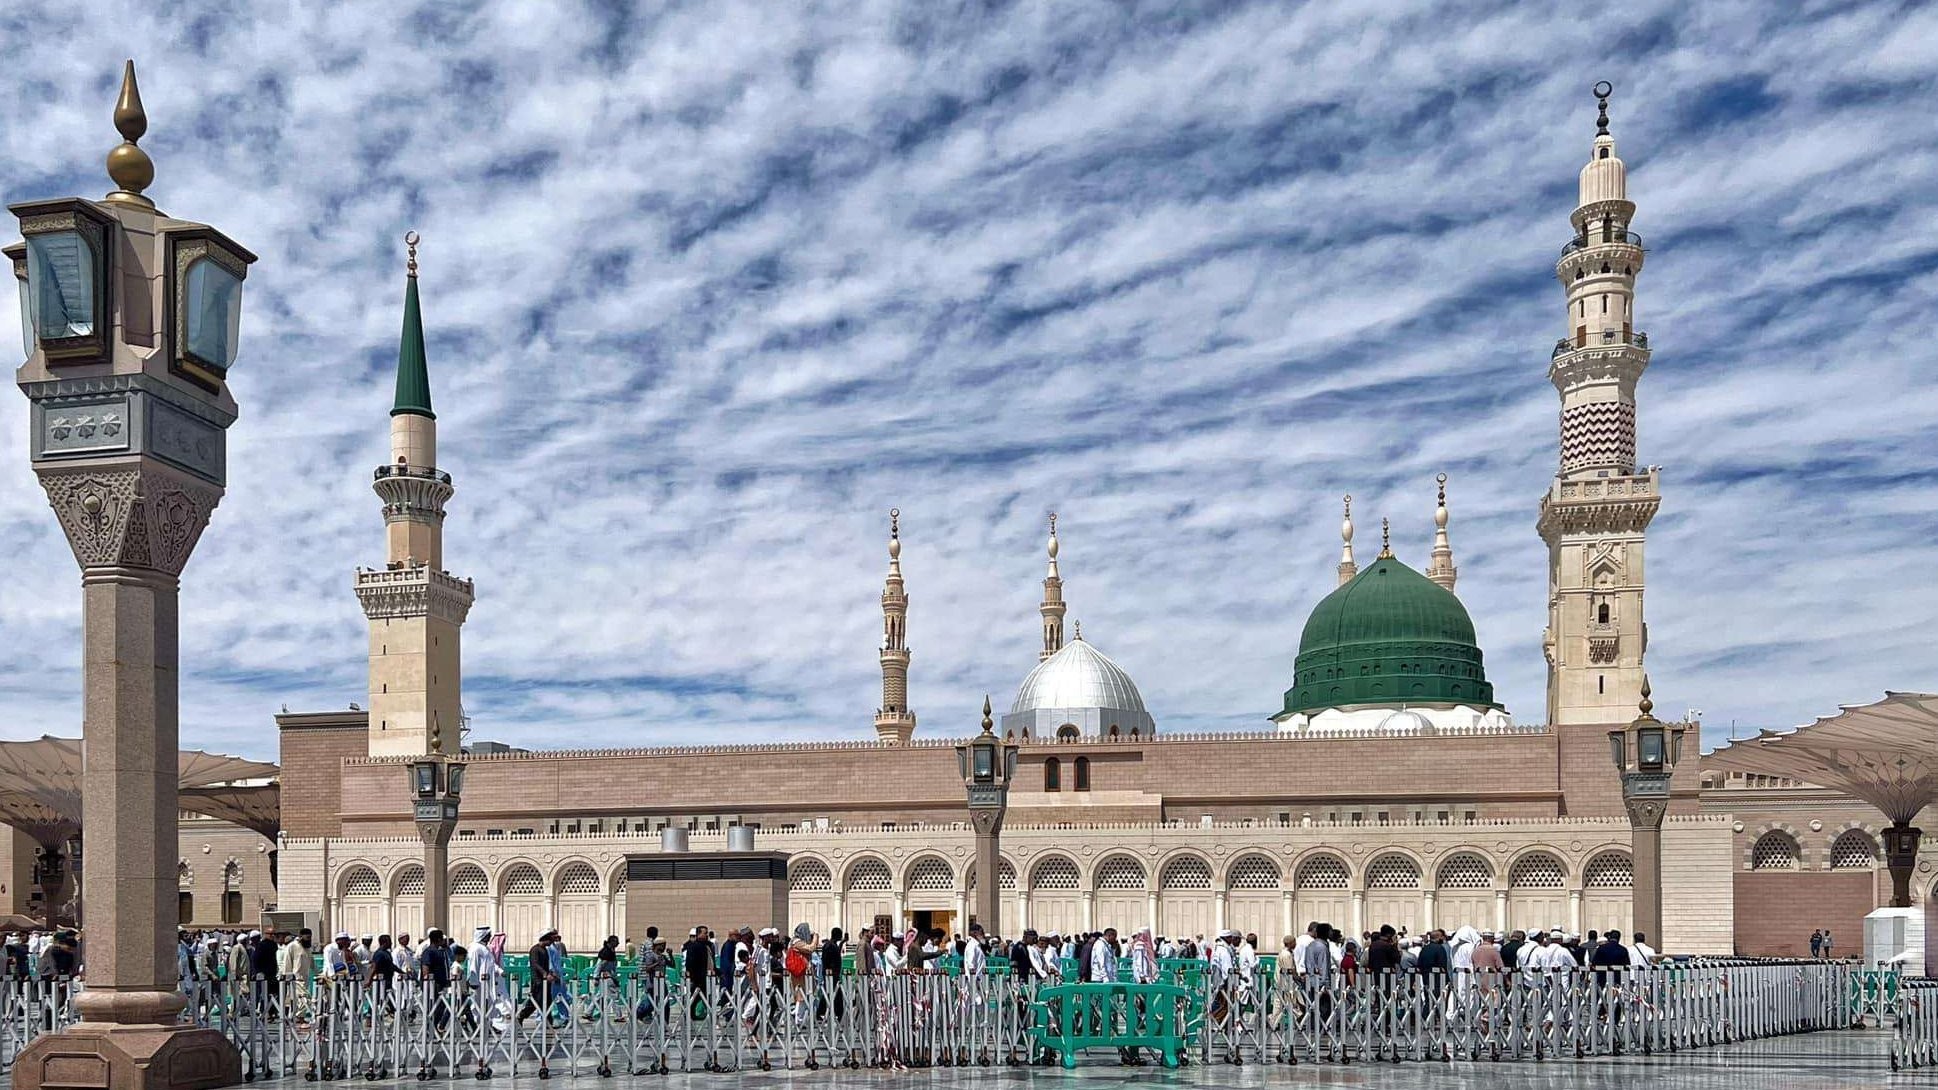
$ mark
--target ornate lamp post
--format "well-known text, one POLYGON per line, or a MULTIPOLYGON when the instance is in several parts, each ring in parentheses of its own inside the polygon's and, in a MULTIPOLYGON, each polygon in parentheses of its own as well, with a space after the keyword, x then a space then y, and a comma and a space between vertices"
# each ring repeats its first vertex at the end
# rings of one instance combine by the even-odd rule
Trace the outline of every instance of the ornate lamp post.
POLYGON ((1007 806, 1007 796, 1018 753, 1018 746, 1005 744, 993 732, 992 708, 986 695, 980 735, 955 747, 967 795, 967 804, 976 838, 975 866, 978 879, 974 917, 990 933, 1000 932, 1000 834, 1007 806))
POLYGON ((166 217, 143 192, 154 178, 153 163, 136 144, 148 125, 129 61, 113 119, 124 140, 106 158, 116 190, 99 201, 71 197, 12 205, 24 242, 5 248, 20 285, 26 356, 16 380, 30 401, 30 459, 81 568, 84 609, 84 826, 89 838, 83 883, 92 895, 86 933, 87 990, 75 1001, 83 1020, 63 1032, 42 1036, 21 1053, 13 1072, 14 1087, 218 1087, 241 1081, 239 1054, 217 1031, 180 1026, 174 945, 178 779, 178 577, 225 488, 225 431, 238 412, 224 380, 237 351, 242 282, 255 256, 207 225, 166 217))
POLYGON ((449 933, 448 845, 456 828, 465 764, 438 753, 434 753, 409 765, 414 818, 424 847, 425 890, 423 928, 437 927, 449 933))
POLYGON ((1670 802, 1672 771, 1678 763, 1686 727, 1665 725, 1653 716, 1650 685, 1645 675, 1641 689, 1640 716, 1626 728, 1609 731, 1612 758, 1622 778, 1623 799, 1632 830, 1633 890, 1633 930, 1645 933, 1658 949, 1667 949, 1662 929, 1662 879, 1661 828, 1670 802))

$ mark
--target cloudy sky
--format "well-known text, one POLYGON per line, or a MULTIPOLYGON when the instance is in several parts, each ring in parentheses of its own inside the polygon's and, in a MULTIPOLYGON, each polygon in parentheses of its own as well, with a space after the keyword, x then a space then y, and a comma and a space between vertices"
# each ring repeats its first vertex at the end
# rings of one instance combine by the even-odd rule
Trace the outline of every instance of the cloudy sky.
MULTIPOLYGON (((1533 517, 1556 464, 1556 396, 1544 373, 1565 316, 1552 269, 1595 127, 1590 85, 1612 79, 1614 129, 1651 253, 1635 305, 1658 351, 1641 388, 1641 457, 1665 468, 1648 560, 1651 671, 1662 707, 1704 709, 1712 744, 1739 725, 1789 726, 1891 689, 1938 689, 1931 625, 1938 612, 1938 140, 1938 11, 1914 5, 1633 2, 1559 21, 1543 5, 982 3, 567 4, 261 3, 11 3, 0 17, 0 192, 8 201, 100 192, 120 60, 138 58, 163 209, 215 224, 262 256, 249 278, 228 494, 183 581, 183 742, 273 757, 275 711, 338 708, 363 699, 365 638, 351 572, 384 559, 370 467, 384 460, 407 228, 423 232, 423 288, 444 467, 456 475, 445 560, 478 584, 465 639, 465 700, 479 736, 539 746, 870 736, 887 508, 903 510, 915 706, 928 736, 972 729, 985 690, 1004 706, 1035 657, 1045 512, 1061 512, 1066 595, 1088 638, 1132 673, 1163 730, 1254 729, 1279 705, 1306 612, 1333 584, 1340 493, 1353 492, 1366 550, 1387 515, 1401 559, 1425 566, 1436 471, 1449 473, 1459 579, 1502 699, 1525 721, 1542 717, 1545 560, 1533 517)), ((0 703, 5 737, 78 732, 79 595, 75 566, 25 462, 25 402, 0 413, 0 703)))

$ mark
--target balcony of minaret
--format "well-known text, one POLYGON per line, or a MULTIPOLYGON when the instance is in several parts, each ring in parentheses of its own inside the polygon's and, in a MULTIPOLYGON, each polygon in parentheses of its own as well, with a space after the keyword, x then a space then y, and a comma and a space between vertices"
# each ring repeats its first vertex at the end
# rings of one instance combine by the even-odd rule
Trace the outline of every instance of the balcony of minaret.
POLYGON ((1560 534, 1589 532, 1612 533, 1640 533, 1660 508, 1659 469, 1652 466, 1643 473, 1554 479, 1549 493, 1542 495, 1537 529, 1544 540, 1550 541, 1560 534))
POLYGON ((475 591, 473 580, 456 577, 420 561, 416 563, 395 563, 383 569, 357 569, 355 591, 368 619, 413 617, 431 615, 462 624, 474 599, 475 591))

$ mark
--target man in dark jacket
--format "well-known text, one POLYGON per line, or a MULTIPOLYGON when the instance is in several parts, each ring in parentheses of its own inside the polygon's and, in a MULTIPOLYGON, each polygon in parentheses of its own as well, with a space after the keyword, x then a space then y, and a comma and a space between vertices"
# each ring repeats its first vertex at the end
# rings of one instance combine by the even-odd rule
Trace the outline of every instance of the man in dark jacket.
POLYGON ((1011 977, 1020 984, 1031 983, 1035 979, 1034 964, 1030 955, 1031 948, 1038 944, 1039 937, 1037 931, 1032 928, 1026 929, 1021 940, 1011 945, 1007 954, 1011 965, 1011 977))
POLYGON ((1393 974, 1399 971, 1402 961, 1402 953, 1398 945, 1396 932, 1391 925, 1383 925, 1371 942, 1366 953, 1366 969, 1374 974, 1393 974))
MULTIPOLYGON (((833 1008, 837 1020, 844 1016, 845 1000, 841 987, 846 935, 840 927, 833 927, 819 949, 822 985, 826 991, 833 993, 833 1008)), ((817 1015, 825 1014, 828 1004, 825 991, 817 1006, 817 1015)))
POLYGON ((558 974, 552 970, 551 944, 559 938, 557 931, 549 929, 542 933, 528 953, 528 960, 530 976, 530 993, 517 1016, 520 1023, 537 1011, 549 1019, 552 1005, 553 988, 559 983, 558 974))

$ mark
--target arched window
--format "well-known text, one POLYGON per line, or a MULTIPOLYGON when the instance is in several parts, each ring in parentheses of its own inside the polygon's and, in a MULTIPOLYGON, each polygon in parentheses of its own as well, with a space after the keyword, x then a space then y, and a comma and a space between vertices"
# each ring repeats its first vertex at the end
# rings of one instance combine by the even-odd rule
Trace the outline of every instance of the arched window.
POLYGON ((488 892, 488 880, 483 870, 474 865, 465 864, 453 869, 450 873, 450 893, 455 896, 485 896, 488 892))
POLYGON ((1796 840, 1786 832, 1779 830, 1771 830, 1758 839, 1752 850, 1751 867, 1757 870, 1794 870, 1798 868, 1800 854, 1796 840))
POLYGON ((809 892, 823 892, 832 890, 832 876, 826 864, 818 860, 806 859, 791 864, 788 871, 791 888, 796 891, 809 892))
POLYGON ((1272 860, 1260 855, 1248 855, 1236 861, 1229 873, 1229 885, 1234 890, 1276 890, 1280 888, 1280 869, 1272 860))
POLYGON ((1518 859, 1510 870, 1509 886, 1518 889, 1557 889, 1565 887, 1565 873, 1558 859, 1546 853, 1536 852, 1518 859))
POLYGON ((1031 872, 1030 884, 1031 890, 1075 890, 1079 888, 1079 871, 1075 863, 1066 857, 1052 856, 1039 862, 1031 872))
POLYGON ((1059 742, 1075 741, 1080 735, 1080 731, 1075 725, 1066 723, 1057 729, 1056 737, 1059 742))
POLYGON ((1056 792, 1061 790, 1061 763, 1059 758, 1051 757, 1045 761, 1043 771, 1043 788, 1045 792, 1056 792))
POLYGON ((1318 855, 1310 858, 1300 865, 1295 877, 1295 885, 1301 889, 1321 889, 1344 890, 1349 887, 1349 873, 1346 864, 1334 855, 1318 855))
POLYGON ((1878 854, 1876 841, 1864 829, 1850 829, 1839 836, 1834 843, 1831 852, 1831 865, 1833 869, 1863 869, 1873 867, 1876 863, 1878 854))
POLYGON ((1090 767, 1089 759, 1085 757, 1079 757, 1075 759, 1074 770, 1074 789, 1081 792, 1090 790, 1091 786, 1090 767))
POLYGON ((343 878, 343 889, 345 897, 375 898, 381 895, 381 883, 375 871, 367 867, 355 867, 343 878))
POLYGON ((1097 888, 1101 890, 1139 890, 1147 888, 1147 879, 1142 866, 1134 859, 1124 856, 1114 856, 1104 862, 1098 871, 1097 888))
POLYGON ((426 872, 421 865, 409 865, 400 872, 394 881, 396 895, 403 897, 421 897, 425 895, 427 886, 426 872))
POLYGON ((519 864, 511 869, 504 879, 503 892, 510 895, 536 895, 543 893, 543 882, 542 877, 536 868, 528 864, 519 864))
POLYGON ((1387 855, 1374 860, 1368 869, 1366 883, 1367 889, 1416 889, 1420 887, 1420 871, 1418 865, 1408 857, 1397 855, 1387 855))
POLYGON ((568 865, 560 874, 558 880, 558 891, 567 894, 598 894, 600 890, 600 883, 597 873, 590 865, 583 862, 575 862, 568 865))
POLYGON ((907 882, 908 888, 915 891, 949 891, 955 888, 955 875, 953 869, 947 861, 935 856, 927 856, 915 862, 910 869, 907 882))
POLYGON ((1584 869, 1583 887, 1587 889, 1608 889, 1631 888, 1633 884, 1633 860, 1627 853, 1619 851, 1607 851, 1592 858, 1584 869))
POLYGON ((1203 860, 1194 856, 1181 856, 1167 863, 1160 874, 1160 888, 1167 890, 1209 890, 1212 886, 1212 877, 1209 865, 1203 860))
POLYGON ((855 862, 847 872, 847 886, 850 891, 889 891, 892 886, 892 875, 886 863, 878 859, 865 858, 855 862))
POLYGON ((1606 624, 1610 622, 1610 606, 1606 603, 1602 603, 1598 606, 1597 613, 1597 623, 1606 624))
POLYGON ((1450 857, 1440 866, 1437 875, 1437 886, 1442 889, 1486 889, 1491 887, 1493 878, 1491 867, 1485 859, 1472 853, 1463 852, 1450 857))

